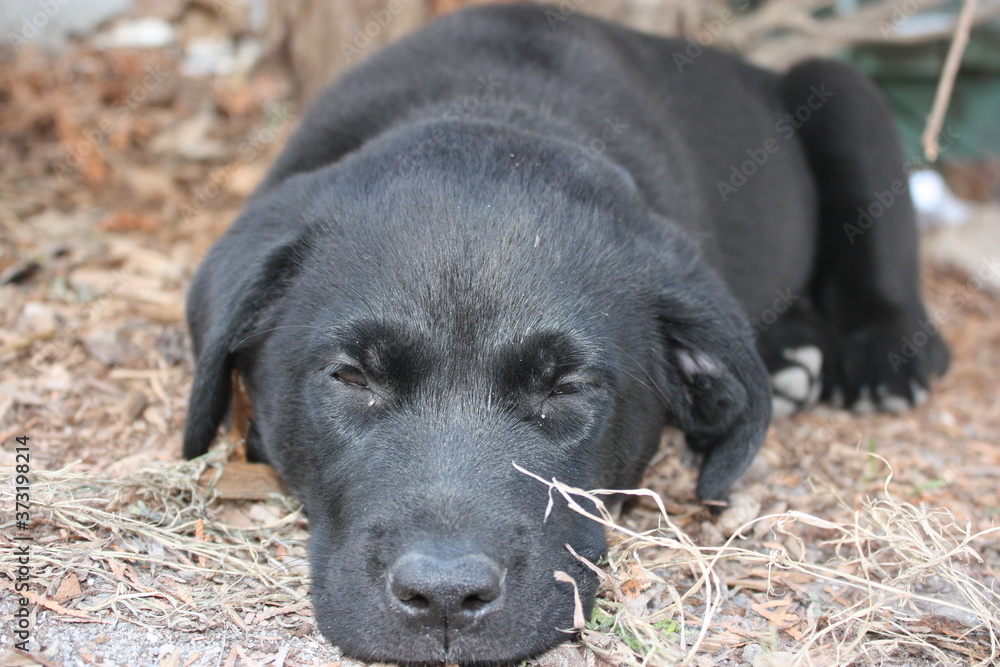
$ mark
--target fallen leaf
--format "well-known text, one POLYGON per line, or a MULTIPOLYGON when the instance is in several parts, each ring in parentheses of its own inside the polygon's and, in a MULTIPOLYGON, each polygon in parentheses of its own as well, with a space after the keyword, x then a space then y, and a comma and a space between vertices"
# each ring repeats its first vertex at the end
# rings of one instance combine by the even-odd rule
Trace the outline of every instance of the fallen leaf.
MULTIPOLYGON (((225 465, 221 477, 213 483, 216 496, 224 500, 267 500, 272 493, 280 493, 283 489, 280 479, 275 470, 268 464, 231 461, 225 465)), ((217 473, 213 470, 208 470, 201 476, 199 483, 204 489, 212 485, 212 480, 217 473)))
MULTIPOLYGON (((40 605, 59 614, 79 618, 98 623, 110 623, 111 621, 104 620, 74 609, 69 609, 52 600, 42 597, 31 591, 21 591, 19 594, 28 599, 31 603, 40 605)), ((13 590, 13 584, 2 586, 8 590, 13 590)))
POLYGON ((83 594, 76 574, 71 572, 63 579, 53 597, 54 600, 61 603, 71 600, 83 594))
POLYGON ((780 629, 786 629, 802 621, 797 615, 789 613, 788 610, 792 603, 791 598, 787 597, 780 600, 774 600, 751 605, 751 609, 758 614, 774 624, 780 629))
POLYGON ((637 563, 631 563, 631 575, 626 581, 621 584, 621 592, 626 596, 632 599, 638 598, 642 592, 650 587, 652 583, 641 566, 637 563))

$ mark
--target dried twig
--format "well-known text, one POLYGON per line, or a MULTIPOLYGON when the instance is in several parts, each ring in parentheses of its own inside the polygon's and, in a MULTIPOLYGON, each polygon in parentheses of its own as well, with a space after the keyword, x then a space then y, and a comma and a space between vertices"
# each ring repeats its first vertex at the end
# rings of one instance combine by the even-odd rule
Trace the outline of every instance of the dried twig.
POLYGON ((936 160, 939 153, 938 138, 950 100, 954 84, 969 37, 976 11, 977 0, 965 0, 958 18, 953 36, 936 92, 932 108, 922 136, 922 143, 926 158, 932 162, 936 160))

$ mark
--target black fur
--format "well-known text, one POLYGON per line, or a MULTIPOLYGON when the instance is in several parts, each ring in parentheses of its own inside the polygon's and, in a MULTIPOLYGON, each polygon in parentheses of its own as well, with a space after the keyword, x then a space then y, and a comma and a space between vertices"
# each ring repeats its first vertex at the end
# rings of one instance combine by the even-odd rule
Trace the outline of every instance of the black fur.
POLYGON ((666 424, 679 427, 703 458, 697 493, 705 501, 721 501, 762 443, 772 410, 768 370, 779 370, 787 341, 823 348, 825 392, 855 399, 866 388, 908 396, 947 364, 947 351, 937 338, 913 361, 890 369, 884 359, 922 320, 912 207, 901 196, 869 230, 848 240, 843 229, 876 192, 905 177, 887 110, 873 87, 849 67, 816 60, 779 77, 712 49, 679 66, 684 42, 649 37, 582 16, 553 21, 552 9, 528 6, 474 8, 442 19, 356 68, 318 100, 238 220, 206 258, 191 288, 187 313, 198 362, 183 446, 188 458, 206 452, 229 406, 233 366, 244 376, 254 410, 253 446, 303 498, 312 526, 313 600, 323 634, 354 658, 415 663, 499 663, 531 656, 563 640, 572 624, 573 589, 552 576, 559 569, 573 576, 589 609, 596 579, 564 546, 595 560, 606 550, 602 530, 557 503, 546 521, 547 488, 512 466, 583 488, 623 488, 637 484, 666 424), (755 326, 781 290, 795 300, 795 317, 755 326), (737 187, 736 168, 763 148, 767 159, 737 187), (803 104, 812 112, 798 127, 784 116, 803 104))

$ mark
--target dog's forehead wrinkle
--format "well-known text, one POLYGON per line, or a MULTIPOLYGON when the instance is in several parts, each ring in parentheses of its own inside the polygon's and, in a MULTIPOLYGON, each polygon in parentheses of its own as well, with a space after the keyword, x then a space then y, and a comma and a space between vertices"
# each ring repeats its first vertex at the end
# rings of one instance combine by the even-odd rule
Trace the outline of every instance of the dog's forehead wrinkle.
POLYGON ((353 232, 336 235, 346 246, 327 246, 311 258, 314 270, 330 277, 317 283, 334 286, 332 294, 312 294, 312 300, 341 300, 365 304, 375 313, 395 309, 402 314, 416 309, 423 314, 428 331, 452 333, 460 343, 479 330, 521 320, 526 328, 553 311, 576 311, 575 317, 586 318, 608 309, 604 301, 614 299, 608 286, 636 280, 621 256, 626 249, 618 238, 595 238, 601 234, 581 234, 565 228, 612 230, 622 225, 592 225, 576 219, 576 214, 592 217, 596 212, 561 202, 528 201, 518 192, 493 192, 484 216, 482 202, 464 202, 460 190, 454 198, 435 195, 431 186, 422 199, 403 198, 381 203, 374 214, 358 201, 354 210, 338 215, 349 220, 353 232), (575 239, 572 250, 556 243, 544 243, 544 238, 564 238, 568 234, 575 239), (602 266, 601 275, 594 275, 589 268, 596 262, 602 266), (560 206, 571 215, 550 215, 560 206), (380 253, 370 253, 370 247, 379 247, 380 253))

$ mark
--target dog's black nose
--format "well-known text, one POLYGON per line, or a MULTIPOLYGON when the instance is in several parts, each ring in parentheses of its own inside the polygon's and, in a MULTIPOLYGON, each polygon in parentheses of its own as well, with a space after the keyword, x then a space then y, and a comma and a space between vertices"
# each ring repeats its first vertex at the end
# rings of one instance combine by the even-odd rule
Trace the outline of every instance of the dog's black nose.
POLYGON ((451 557, 437 556, 413 550, 399 558, 390 569, 388 575, 389 592, 393 603, 405 613, 425 626, 455 628, 467 625, 498 609, 503 604, 505 572, 492 560, 481 554, 468 554, 451 557))

